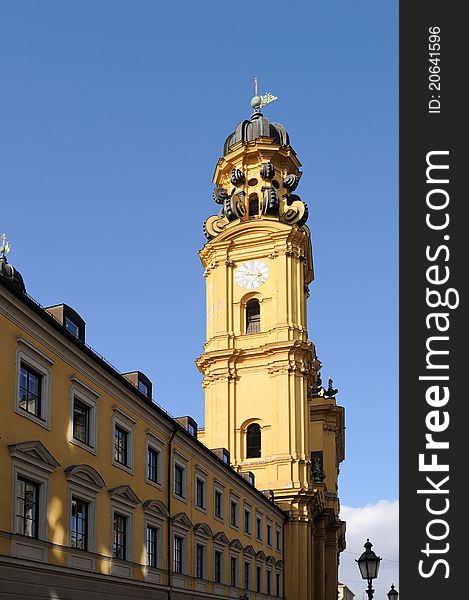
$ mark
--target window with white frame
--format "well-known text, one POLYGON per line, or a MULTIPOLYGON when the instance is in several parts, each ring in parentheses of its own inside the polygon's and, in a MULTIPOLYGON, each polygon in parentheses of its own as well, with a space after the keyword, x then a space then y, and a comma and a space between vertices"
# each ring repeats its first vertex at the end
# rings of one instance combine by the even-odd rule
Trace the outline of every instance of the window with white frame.
POLYGON ((281 532, 280 528, 276 528, 276 548, 279 552, 281 549, 281 532))
POLYGON ((18 345, 16 356, 16 380, 15 403, 15 412, 46 428, 50 428, 50 404, 51 372, 50 367, 54 364, 53 360, 27 340, 19 335, 17 339, 18 345))
POLYGON ((196 507, 205 511, 207 506, 207 477, 198 471, 196 471, 195 484, 195 501, 196 507))
POLYGON ((262 566, 260 565, 256 565, 256 592, 261 594, 262 590, 262 566))
POLYGON ((112 553, 114 558, 121 560, 128 561, 132 561, 132 534, 133 510, 141 501, 129 486, 125 484, 113 488, 108 491, 111 501, 112 553))
POLYGON ((214 516, 219 519, 223 521, 224 513, 223 508, 224 494, 222 488, 214 487, 214 516))
POLYGON ((119 409, 114 407, 113 422, 113 465, 120 467, 129 472, 133 472, 134 440, 134 429, 135 421, 119 409))
POLYGON ((230 558, 230 584, 233 588, 237 586, 237 578, 238 560, 236 557, 232 556, 230 558))
POLYGON ((272 547, 272 524, 269 522, 267 522, 266 529, 267 539, 266 541, 268 546, 272 547))
POLYGON ((256 536, 257 540, 262 540, 262 516, 258 514, 256 516, 256 536))
POLYGON ((214 577, 215 583, 223 583, 223 550, 214 550, 214 577))
POLYGON ((22 535, 34 538, 38 538, 39 508, 39 496, 40 484, 23 476, 19 475, 16 480, 16 500, 15 504, 16 514, 16 532, 22 535))
POLYGON ((251 533, 251 509, 245 506, 244 509, 244 533, 248 535, 252 534, 251 533))
POLYGON ((159 558, 159 546, 161 534, 161 529, 154 525, 148 524, 146 526, 146 565, 155 568, 158 566, 159 558))
POLYGON ((48 484, 49 476, 59 464, 43 444, 39 441, 29 441, 9 445, 8 449, 12 458, 13 476, 13 491, 12 531, 24 536, 38 539, 47 540, 48 534, 47 506, 48 500, 48 484))
POLYGON ((266 577, 266 591, 267 595, 271 595, 272 591, 272 571, 268 569, 267 568, 266 577))
POLYGON ((147 431, 146 452, 146 481, 154 485, 161 486, 163 479, 163 452, 162 448, 163 444, 158 438, 151 433, 147 431))
POLYGON ((251 564, 249 561, 245 561, 244 564, 244 588, 245 590, 249 590, 251 585, 250 580, 251 564))
POLYGON ((183 574, 183 555, 185 539, 181 536, 177 535, 173 535, 173 569, 174 573, 179 574, 183 574))
POLYGON ((70 441, 75 444, 95 454, 97 449, 97 436, 98 410, 97 399, 100 395, 73 375, 70 393, 70 412, 71 416, 70 429, 70 441))
POLYGON ((81 464, 68 466, 65 470, 65 475, 68 482, 68 498, 69 546, 75 549, 93 552, 96 550, 96 496, 106 485, 102 477, 91 465, 81 464))
POLYGON ((205 566, 206 546, 200 543, 196 543, 196 567, 195 571, 197 579, 205 579, 205 566))
POLYGON ((238 528, 238 500, 235 496, 231 496, 230 501, 230 523, 231 527, 238 528))
POLYGON ((162 568, 162 557, 163 529, 168 513, 166 506, 160 500, 150 499, 143 503, 145 534, 146 566, 154 568, 162 568))
POLYGON ((187 496, 187 464, 186 460, 179 455, 175 454, 174 459, 174 494, 181 499, 185 499, 187 496))

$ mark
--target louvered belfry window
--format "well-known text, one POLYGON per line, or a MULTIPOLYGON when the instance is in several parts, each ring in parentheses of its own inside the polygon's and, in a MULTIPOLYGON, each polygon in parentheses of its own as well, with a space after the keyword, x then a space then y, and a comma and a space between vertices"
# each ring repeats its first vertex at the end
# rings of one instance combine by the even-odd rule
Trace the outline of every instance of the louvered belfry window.
POLYGON ((246 308, 246 334, 256 333, 260 333, 260 305, 258 300, 254 299, 248 302, 246 308))
POLYGON ((247 458, 256 458, 261 456, 261 432, 259 424, 255 423, 250 425, 247 429, 246 435, 247 441, 247 458))

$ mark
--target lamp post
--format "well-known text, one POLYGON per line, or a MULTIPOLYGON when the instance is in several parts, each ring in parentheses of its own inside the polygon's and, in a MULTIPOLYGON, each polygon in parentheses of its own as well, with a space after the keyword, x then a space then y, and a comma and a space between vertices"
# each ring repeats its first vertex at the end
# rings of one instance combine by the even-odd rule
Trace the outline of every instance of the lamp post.
MULTIPOLYGON (((381 559, 371 550, 372 546, 368 538, 365 544, 364 543, 365 550, 357 561, 362 578, 368 580, 368 588, 366 591, 369 600, 372 600, 375 589, 372 588, 372 580, 377 578, 381 559)), ((390 600, 396 600, 396 597, 391 596, 390 600)))
POLYGON ((397 590, 395 588, 393 583, 390 590, 387 594, 389 600, 398 600, 399 594, 397 590))

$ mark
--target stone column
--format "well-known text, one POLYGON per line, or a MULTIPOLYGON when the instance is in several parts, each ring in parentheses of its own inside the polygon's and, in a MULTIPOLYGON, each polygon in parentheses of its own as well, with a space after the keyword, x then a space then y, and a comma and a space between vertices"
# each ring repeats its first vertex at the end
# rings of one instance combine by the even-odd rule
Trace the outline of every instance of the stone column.
POLYGON ((338 545, 336 528, 327 528, 325 535, 325 570, 326 574, 325 589, 325 600, 337 600, 338 588, 338 545))

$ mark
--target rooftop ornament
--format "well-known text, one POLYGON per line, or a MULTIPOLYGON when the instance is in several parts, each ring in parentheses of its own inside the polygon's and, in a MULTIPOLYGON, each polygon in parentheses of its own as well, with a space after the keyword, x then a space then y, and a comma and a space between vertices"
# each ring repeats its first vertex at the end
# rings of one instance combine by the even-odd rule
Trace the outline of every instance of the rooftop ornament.
POLYGON ((0 246, 0 252, 2 256, 2 258, 6 260, 6 254, 10 253, 11 248, 10 243, 7 239, 6 233, 3 233, 1 238, 2 242, 0 246))
POLYGON ((278 99, 278 97, 274 96, 269 92, 264 95, 260 96, 258 93, 258 84, 257 77, 254 78, 255 96, 251 100, 251 107, 254 109, 255 113, 259 113, 261 108, 274 101, 278 99))

